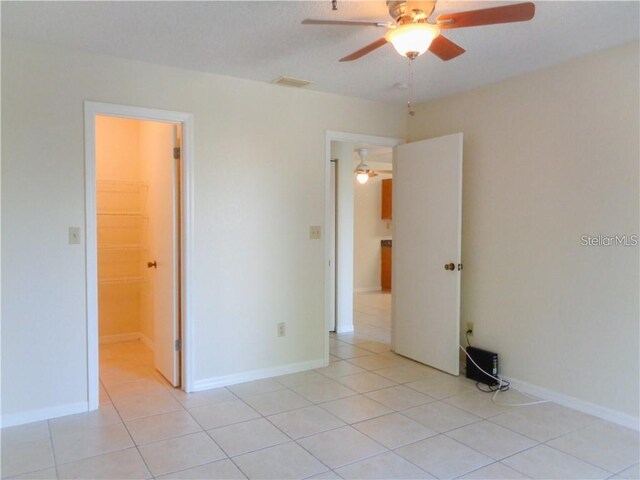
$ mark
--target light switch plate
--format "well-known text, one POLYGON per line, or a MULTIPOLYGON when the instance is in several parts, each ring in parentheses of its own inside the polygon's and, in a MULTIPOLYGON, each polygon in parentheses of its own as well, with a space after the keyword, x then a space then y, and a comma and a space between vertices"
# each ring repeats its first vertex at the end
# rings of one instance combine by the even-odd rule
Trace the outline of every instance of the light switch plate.
POLYGON ((81 240, 80 227, 69 227, 68 232, 68 242, 70 245, 75 244, 80 244, 81 240))
POLYGON ((309 229, 309 238, 312 239, 321 239, 321 227, 319 226, 310 226, 309 229))

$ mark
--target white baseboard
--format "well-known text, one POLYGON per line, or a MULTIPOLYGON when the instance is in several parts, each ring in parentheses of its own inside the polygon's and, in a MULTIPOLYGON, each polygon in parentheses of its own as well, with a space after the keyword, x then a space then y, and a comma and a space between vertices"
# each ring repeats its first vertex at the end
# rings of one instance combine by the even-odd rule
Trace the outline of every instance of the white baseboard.
POLYGON ((135 340, 140 339, 141 335, 139 332, 134 332, 130 333, 111 335, 104 335, 99 337, 99 343, 102 344, 122 342, 135 340))
POLYGON ((362 287, 354 288, 354 292, 357 293, 364 293, 371 292, 382 291, 382 287, 380 286, 375 286, 371 287, 362 287))
POLYGON ((321 368, 325 366, 324 358, 315 360, 256 370, 218 377, 214 377, 195 381, 193 387, 194 392, 220 387, 233 385, 245 382, 304 371, 316 368, 321 368))
POLYGON ((81 402, 77 403, 46 408, 27 411, 8 414, 3 414, 0 420, 0 425, 2 428, 30 423, 38 421, 50 419, 78 413, 83 413, 88 411, 88 402, 81 402))
POLYGON ((354 331, 354 325, 352 324, 348 325, 338 325, 336 331, 336 333, 340 334, 345 333, 350 333, 354 331))
POLYGON ((139 338, 142 342, 144 344, 151 350, 153 351, 154 349, 154 342, 148 337, 142 333, 140 333, 139 336, 139 338))
POLYGON ((553 391, 515 379, 504 377, 510 382, 513 388, 527 394, 547 400, 602 419, 637 431, 640 430, 640 419, 624 413, 564 394, 553 391))

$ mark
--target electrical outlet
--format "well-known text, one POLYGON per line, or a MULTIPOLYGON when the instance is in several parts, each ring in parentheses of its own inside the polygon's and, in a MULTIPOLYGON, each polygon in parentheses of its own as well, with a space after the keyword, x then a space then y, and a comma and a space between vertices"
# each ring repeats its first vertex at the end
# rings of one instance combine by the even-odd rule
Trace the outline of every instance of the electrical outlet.
POLYGON ((81 243, 80 232, 80 227, 69 227, 68 232, 68 242, 70 245, 73 244, 79 244, 81 243))
POLYGON ((280 337, 284 337, 286 334, 286 326, 285 322, 279 322, 277 326, 277 336, 280 337))
POLYGON ((312 239, 321 239, 321 227, 319 226, 310 226, 309 229, 309 238, 312 239))
POLYGON ((474 322, 467 322, 467 326, 466 331, 469 332, 470 335, 473 335, 474 327, 474 322))

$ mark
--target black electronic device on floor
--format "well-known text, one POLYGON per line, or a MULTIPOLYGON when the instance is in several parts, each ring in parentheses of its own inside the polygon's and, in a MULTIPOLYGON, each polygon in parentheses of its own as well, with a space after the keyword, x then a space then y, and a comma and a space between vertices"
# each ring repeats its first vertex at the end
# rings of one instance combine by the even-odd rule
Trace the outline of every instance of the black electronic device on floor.
POLYGON ((466 358, 466 377, 475 381, 483 383, 489 386, 494 386, 499 383, 496 379, 492 378, 484 373, 473 363, 469 357, 470 356, 473 360, 481 369, 495 377, 498 375, 498 354, 496 353, 469 346, 466 350, 468 354, 466 358))

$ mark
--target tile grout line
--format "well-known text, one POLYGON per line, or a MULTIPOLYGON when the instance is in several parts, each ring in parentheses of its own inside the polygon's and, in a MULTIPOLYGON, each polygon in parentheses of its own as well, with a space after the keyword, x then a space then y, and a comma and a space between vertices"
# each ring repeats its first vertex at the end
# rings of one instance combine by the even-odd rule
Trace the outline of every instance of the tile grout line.
POLYGON ((519 473, 520 473, 527 478, 532 478, 517 470, 512 468, 505 464, 502 464, 499 460, 495 460, 495 461, 486 465, 477 468, 468 472, 462 474, 454 478, 457 479, 461 479, 461 478, 466 475, 473 474, 471 473, 477 472, 492 465, 499 464, 507 468, 511 468, 515 471, 519 473))
MULTIPOLYGON (((191 413, 190 411, 182 406, 185 410, 196 423, 203 431, 214 443, 226 455, 228 460, 230 460, 235 467, 248 479, 249 477, 247 474, 226 452, 211 436, 208 430, 204 429, 204 428, 191 413)), ((242 401, 235 393, 226 386, 221 388, 223 388, 237 399, 242 401)), ((221 401, 216 403, 222 403, 221 401)), ((189 468, 195 468, 194 466, 189 468)), ((214 461, 210 463, 215 463, 214 461)))
MULTIPOLYGON (((92 455, 67 462, 61 463, 56 462, 56 473, 58 470, 57 466, 62 466, 85 461, 91 459, 117 452, 123 451, 131 448, 135 447, 135 443, 132 438, 121 418, 120 424, 121 423, 129 435, 132 441, 133 446, 131 446, 120 448, 106 452, 100 453, 96 455, 92 455)), ((119 423, 112 423, 110 424, 93 426, 88 428, 87 430, 94 430, 105 427, 116 425, 119 423)), ((78 415, 84 415, 92 412, 85 412, 78 415)), ((120 417, 117 411, 116 409, 116 413, 120 417)), ((74 431, 66 433, 74 433, 74 431)))
POLYGON ((52 433, 51 428, 50 420, 48 418, 47 423, 47 427, 49 434, 49 439, 51 447, 54 464, 54 466, 53 467, 56 473, 56 478, 59 479, 60 475, 58 469, 58 464, 56 456, 52 433))
MULTIPOLYGON (((289 439, 287 442, 285 442, 260 448, 233 456, 228 455, 222 446, 218 445, 212 437, 209 432, 218 428, 222 428, 252 421, 260 419, 256 418, 251 419, 224 425, 210 429, 204 431, 219 447, 238 469, 248 478, 249 478, 248 474, 234 461, 234 458, 265 450, 274 447, 287 444, 288 443, 295 443, 304 449, 305 448, 298 444, 296 440, 283 431, 276 425, 271 422, 268 417, 263 415, 258 411, 254 409, 260 416, 260 418, 264 419, 271 425, 279 431, 289 439)), ((309 452, 308 453, 315 459, 319 461, 328 468, 331 469, 309 452)), ((250 407, 245 401, 238 397, 238 399, 250 407)), ((288 411, 293 411, 297 409, 293 409, 288 411)), ((309 407, 301 407, 305 409, 309 407)), ((286 413, 285 411, 280 413, 286 413)))
MULTIPOLYGON (((421 442, 430 438, 434 438, 441 435, 444 435, 444 433, 439 432, 407 416, 402 414, 402 412, 392 412, 394 413, 398 413, 415 422, 423 426, 424 427, 436 432, 436 434, 432 436, 421 439, 392 449, 382 445, 382 446, 388 450, 399 456, 417 468, 431 475, 435 478, 439 478, 437 476, 428 471, 424 468, 416 464, 412 461, 396 451, 402 448, 421 442)), ((379 443, 374 439, 364 432, 363 432, 352 426, 355 424, 348 424, 350 426, 369 438, 374 442, 379 443)), ((483 456, 490 458, 489 456, 483 454, 483 456)), ((361 421, 356 423, 362 423, 361 421)), ((378 417, 372 417, 375 418, 380 418, 378 417)), ((368 419, 367 421, 372 419, 368 419)), ((465 473, 461 475, 465 475, 465 473)))
MULTIPOLYGON (((568 435, 576 432, 571 432, 569 433, 544 442, 541 442, 540 444, 557 451, 565 455, 569 456, 582 462, 604 471, 612 475, 616 475, 616 472, 613 472, 607 468, 600 466, 589 461, 581 458, 571 453, 562 450, 551 445, 548 445, 547 442, 554 440, 563 436, 568 435)), ((626 467, 627 468, 630 466, 626 467)))
MULTIPOLYGON (((269 418, 263 415, 263 418, 288 438, 290 439, 290 441, 297 445, 312 456, 315 459, 328 469, 330 471, 333 469, 316 457, 303 446, 295 439, 289 435, 279 427, 272 422, 271 422, 269 418)), ((266 447, 262 450, 273 447, 266 447)), ((283 445, 287 443, 278 444, 283 445)), ((307 406, 302 408, 308 408, 307 406)), ((247 453, 253 453, 252 451, 247 453)), ((325 472, 319 472, 322 473, 327 473, 325 472)), ((281 413, 286 413, 285 411, 281 413)), ((289 410, 292 411, 294 410, 289 410)))
MULTIPOLYGON (((391 412, 372 417, 358 422, 350 423, 346 422, 324 408, 322 408, 322 404, 326 404, 331 402, 353 397, 351 396, 328 401, 320 403, 315 403, 314 406, 317 406, 330 415, 345 423, 344 425, 310 435, 298 438, 294 440, 297 444, 301 446, 306 451, 308 451, 304 446, 299 443, 299 440, 335 430, 337 430, 346 426, 353 428, 356 431, 360 433, 378 445, 380 445, 386 451, 377 454, 362 458, 353 462, 337 467, 335 468, 342 468, 346 466, 351 465, 375 456, 383 454, 383 453, 392 452, 398 455, 394 450, 387 447, 381 444, 370 436, 354 427, 355 424, 364 422, 385 416, 391 414, 395 413, 399 413, 392 410, 391 412)), ((429 474, 431 473, 420 467, 404 457, 400 455, 400 457, 404 459, 417 468, 422 471, 424 471, 429 474)), ((312 454, 311 452, 307 452, 310 454, 324 465, 325 465, 332 471, 334 470, 312 454)), ((368 399, 383 406, 387 407, 372 399, 368 399)), ((368 398, 363 394, 358 394, 366 398, 368 398)), ((412 443, 418 443, 416 442, 411 442, 409 445, 412 443)), ((387 388, 393 388, 391 387, 384 387, 387 388)), ((410 419, 414 421, 416 420, 410 419)), ((437 436, 437 434, 433 436, 437 436)))
MULTIPOLYGON (((353 428, 360 433, 384 448, 387 451, 379 453, 339 467, 337 468, 342 468, 379 455, 390 452, 400 457, 406 461, 420 470, 425 472, 437 478, 435 475, 433 475, 425 469, 416 464, 395 451, 400 448, 403 448, 412 444, 420 442, 427 439, 422 439, 415 442, 410 442, 409 444, 403 445, 394 449, 387 447, 368 435, 368 434, 359 430, 353 426, 355 424, 346 424, 353 428)), ((378 416, 373 418, 379 418, 378 416)), ((361 421, 356 423, 362 423, 361 421)), ((431 436, 426 438, 432 438, 431 436)))
MULTIPOLYGON (((115 404, 107 388, 103 385, 105 392, 111 401, 115 411, 121 421, 123 426, 127 432, 132 443, 150 476, 155 479, 155 476, 141 452, 138 445, 132 435, 123 418, 115 404)), ((102 381, 99 382, 102 383, 102 381)))

